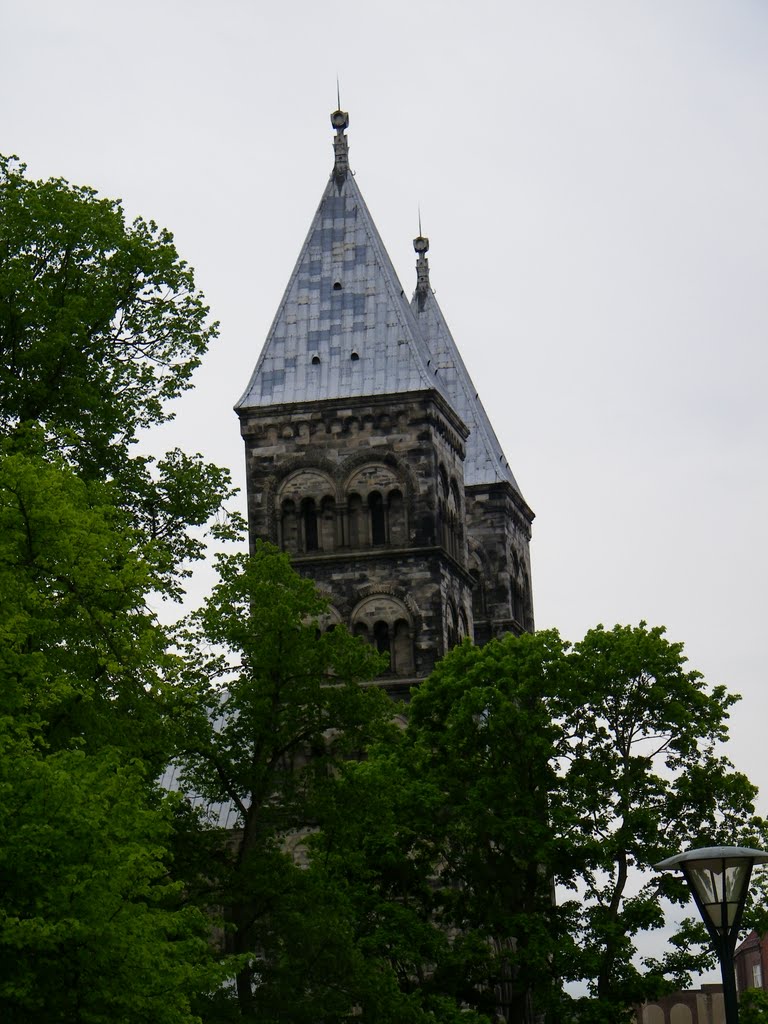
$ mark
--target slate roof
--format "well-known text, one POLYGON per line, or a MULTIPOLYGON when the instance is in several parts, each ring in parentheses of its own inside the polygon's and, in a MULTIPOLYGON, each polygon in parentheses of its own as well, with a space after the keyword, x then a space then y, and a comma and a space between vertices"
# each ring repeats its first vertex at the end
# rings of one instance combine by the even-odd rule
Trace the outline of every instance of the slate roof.
POLYGON ((431 358, 396 274, 356 182, 350 172, 340 184, 333 174, 326 188, 251 379, 236 409, 349 397, 391 394, 435 389, 446 395, 430 364, 431 358))
POLYGON ((409 304, 369 211, 347 163, 346 114, 336 110, 331 119, 337 131, 335 165, 247 389, 235 407, 237 411, 274 405, 432 390, 438 391, 469 428, 464 471, 466 485, 508 482, 520 494, 518 486, 429 285, 425 259, 419 265, 425 276, 420 282, 421 300, 409 304))
POLYGON ((451 406, 469 428, 464 465, 464 481, 466 486, 508 481, 519 494, 520 490, 454 340, 432 291, 427 287, 414 293, 411 305, 429 349, 433 367, 437 366, 439 375, 451 406))

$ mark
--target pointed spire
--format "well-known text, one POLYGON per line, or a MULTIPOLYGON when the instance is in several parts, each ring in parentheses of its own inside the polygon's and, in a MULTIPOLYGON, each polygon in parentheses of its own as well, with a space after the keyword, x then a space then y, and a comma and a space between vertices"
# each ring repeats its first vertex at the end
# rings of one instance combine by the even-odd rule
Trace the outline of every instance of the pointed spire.
POLYGON ((417 284, 410 307, 417 316, 419 328, 428 348, 431 365, 440 368, 437 379, 448 394, 451 406, 469 428, 464 465, 464 483, 469 486, 508 482, 521 497, 520 490, 462 358, 430 286, 428 262, 425 255, 429 248, 429 240, 423 236, 419 219, 419 235, 414 241, 414 248, 418 255, 417 267, 417 284))
POLYGON ((418 256, 416 267, 417 275, 416 297, 418 302, 419 311, 423 311, 426 298, 430 291, 429 276, 429 264, 425 254, 429 249, 429 239, 422 234, 420 209, 419 207, 418 219, 419 225, 419 236, 413 240, 414 249, 418 256))
POLYGON ((341 109, 339 82, 337 75, 337 108, 331 115, 331 123, 336 132, 334 140, 334 153, 335 157, 333 175, 337 185, 341 187, 346 178, 349 169, 348 156, 348 140, 344 132, 349 125, 349 114, 341 109))
MULTIPOLYGON (((348 173, 341 183, 331 174, 253 374, 237 408, 242 409, 364 396, 437 391, 447 403, 449 399, 440 374, 430 364, 430 351, 353 175, 348 173)), ((346 113, 339 109, 339 129, 346 123, 346 113)))

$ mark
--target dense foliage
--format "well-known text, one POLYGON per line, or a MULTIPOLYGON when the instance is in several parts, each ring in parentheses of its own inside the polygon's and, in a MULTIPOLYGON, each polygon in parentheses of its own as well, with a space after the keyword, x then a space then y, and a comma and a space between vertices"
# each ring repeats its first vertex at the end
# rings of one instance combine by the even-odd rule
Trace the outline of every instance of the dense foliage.
POLYGON ((651 872, 652 866, 670 853, 690 847, 734 843, 752 819, 755 788, 729 762, 719 746, 727 735, 728 710, 737 699, 722 687, 709 687, 700 674, 687 668, 682 644, 667 641, 663 629, 640 626, 592 629, 570 652, 567 684, 547 700, 553 717, 561 725, 560 797, 575 817, 578 831, 572 836, 573 875, 560 880, 575 887, 579 897, 571 904, 573 923, 570 930, 578 945, 577 973, 589 980, 606 1020, 622 1007, 657 994, 667 976, 684 985, 690 972, 706 967, 711 959, 706 942, 697 956, 689 940, 697 933, 686 928, 682 947, 673 939, 673 951, 665 960, 641 965, 635 955, 635 938, 639 933, 664 926, 663 896, 677 904, 688 897, 679 876, 651 872))
POLYGON ((25 167, 13 159, 0 158, 0 391, 0 428, 6 434, 25 423, 38 423, 63 447, 86 475, 101 475, 105 469, 117 471, 139 429, 161 422, 169 416, 167 402, 190 386, 190 376, 217 329, 206 321, 208 311, 195 289, 191 270, 178 258, 171 234, 140 218, 128 226, 118 202, 98 197, 92 189, 74 186, 63 180, 34 181, 26 177, 25 167))
POLYGON ((629 1018, 635 1004, 687 983, 691 974, 711 965, 712 959, 702 928, 687 920, 672 939, 668 956, 643 961, 637 954, 637 937, 665 924, 663 900, 682 905, 689 899, 680 879, 651 870, 668 853, 693 845, 743 842, 752 846, 763 824, 753 816, 754 788, 718 750, 733 697, 686 668, 682 645, 668 642, 662 630, 639 627, 595 628, 571 649, 553 632, 500 638, 479 649, 467 643, 453 650, 411 700, 408 729, 396 745, 377 745, 366 762, 348 769, 347 787, 359 786, 366 798, 346 802, 368 808, 361 822, 343 816, 319 842, 334 857, 339 878, 360 880, 360 919, 377 927, 364 937, 388 957, 404 989, 434 990, 490 1016, 501 1006, 507 1020, 525 1022, 544 1012, 553 1021, 614 1022, 629 1018), (590 995, 568 999, 562 990, 564 982, 587 984, 590 995), (371 914, 371 892, 388 906, 371 914), (399 926, 382 928, 393 916, 399 926))
MULTIPOLYGON (((284 949, 289 935, 306 952, 313 920, 316 941, 328 946, 326 912, 317 920, 317 894, 302 867, 304 838, 317 823, 339 764, 363 751, 390 721, 390 706, 382 691, 358 685, 376 675, 382 660, 367 646, 340 628, 320 632, 326 605, 311 582, 297 577, 285 555, 261 544, 251 557, 235 556, 219 559, 220 581, 202 609, 192 616, 179 638, 185 664, 183 686, 183 724, 179 755, 183 785, 215 806, 214 817, 221 816, 221 805, 230 808, 233 831, 224 850, 206 869, 207 901, 226 908, 228 951, 239 956, 235 990, 240 1011, 259 1020, 300 1019, 316 1020, 324 998, 325 972, 311 973, 302 957, 299 970, 284 949)), ((349 1013, 350 1003, 342 998, 343 1013, 349 1013)))
POLYGON ((3 735, 0 741, 0 877, 3 883, 0 903, 0 1007, 3 1021, 24 1024, 48 1020, 113 1024, 117 1021, 175 1024, 192 1020, 190 1005, 195 993, 218 985, 221 975, 209 954, 209 920, 201 910, 184 902, 181 883, 171 879, 169 850, 173 824, 169 799, 151 799, 146 775, 139 765, 128 763, 115 750, 92 753, 72 749, 46 753, 3 735))
POLYGON ((152 565, 163 596, 177 597, 189 563, 205 553, 196 529, 208 525, 225 534, 230 524, 224 504, 232 492, 228 471, 178 450, 156 457, 136 454, 137 433, 172 418, 170 402, 191 386, 191 375, 218 329, 194 284, 193 272, 177 254, 171 234, 140 218, 127 225, 120 203, 59 179, 33 181, 16 159, 0 157, 0 435, 9 451, 33 452, 38 457, 67 463, 84 482, 110 482, 112 503, 130 514, 131 525, 144 543, 144 556, 152 565))
POLYGON ((768 993, 761 989, 748 989, 741 997, 739 1005, 740 1024, 768 1024, 768 993))
POLYGON ((210 918, 189 902, 172 866, 178 798, 160 790, 155 780, 175 750, 175 653, 150 607, 153 596, 177 596, 190 559, 203 555, 198 528, 219 514, 230 489, 226 472, 176 452, 154 461, 134 454, 137 430, 168 418, 167 400, 181 393, 215 329, 206 325, 207 311, 168 234, 141 220, 126 226, 120 205, 62 181, 31 182, 17 161, 0 159, 0 789, 0 1018, 17 1024, 41 1020, 183 1024, 197 1019, 191 1005, 201 991, 219 987, 223 975, 210 950, 210 918))

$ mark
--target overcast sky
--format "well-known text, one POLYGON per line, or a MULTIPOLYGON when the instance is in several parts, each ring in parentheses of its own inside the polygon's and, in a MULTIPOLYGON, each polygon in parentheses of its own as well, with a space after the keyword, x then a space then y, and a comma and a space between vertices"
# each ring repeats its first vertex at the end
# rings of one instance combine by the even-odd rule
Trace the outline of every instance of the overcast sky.
POLYGON ((408 295, 413 288, 418 205, 430 243, 431 283, 535 518, 532 551, 536 622, 574 640, 597 623, 666 624, 671 639, 684 641, 692 665, 745 697, 732 718, 731 759, 764 788, 760 808, 768 812, 767 710, 768 531, 768 4, 763 0, 422 0, 333 4, 304 0, 282 4, 257 0, 0 0, 0 151, 21 156, 34 177, 61 176, 96 189, 172 230, 221 326, 221 337, 156 448, 179 444, 227 466, 243 482, 243 450, 233 406, 247 383, 332 166, 331 110, 336 106, 336 75, 350 120, 350 164, 408 295))

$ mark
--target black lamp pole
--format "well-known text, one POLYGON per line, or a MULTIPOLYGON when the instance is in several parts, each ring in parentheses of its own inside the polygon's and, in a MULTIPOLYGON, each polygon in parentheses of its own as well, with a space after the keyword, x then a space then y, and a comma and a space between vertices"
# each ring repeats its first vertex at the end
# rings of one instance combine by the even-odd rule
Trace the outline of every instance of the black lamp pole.
POLYGON ((740 847, 710 847, 686 852, 667 859, 654 866, 658 870, 682 869, 713 943, 721 966, 726 1024, 738 1024, 738 1006, 733 957, 739 932, 753 865, 768 862, 768 852, 740 847))

